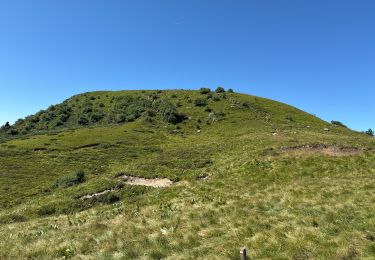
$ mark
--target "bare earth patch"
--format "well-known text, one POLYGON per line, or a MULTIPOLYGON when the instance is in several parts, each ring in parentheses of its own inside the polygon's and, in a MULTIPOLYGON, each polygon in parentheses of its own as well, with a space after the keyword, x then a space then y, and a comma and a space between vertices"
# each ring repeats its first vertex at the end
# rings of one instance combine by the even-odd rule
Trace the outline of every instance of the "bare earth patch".
MULTIPOLYGON (((148 186, 150 187, 159 188, 168 187, 172 185, 173 183, 172 181, 166 178, 156 178, 148 179, 139 177, 122 175, 123 176, 119 176, 123 182, 124 183, 130 185, 148 186)), ((84 200, 87 200, 99 197, 108 193, 118 190, 119 188, 115 189, 110 189, 95 193, 82 196, 78 199, 84 200)))
POLYGON ((166 178, 158 178, 148 179, 139 177, 129 176, 122 176, 123 180, 124 178, 124 183, 131 185, 149 186, 152 187, 158 188, 167 187, 171 186, 173 183, 172 181, 166 178))
POLYGON ((352 147, 329 146, 321 144, 318 144, 314 145, 309 145, 293 147, 283 148, 282 151, 285 152, 291 153, 316 154, 321 154, 340 157, 341 156, 351 156, 363 154, 363 153, 367 150, 358 148, 352 147))
POLYGON ((104 191, 96 193, 90 194, 85 195, 79 198, 82 200, 92 199, 106 194, 115 190, 104 190, 104 191))

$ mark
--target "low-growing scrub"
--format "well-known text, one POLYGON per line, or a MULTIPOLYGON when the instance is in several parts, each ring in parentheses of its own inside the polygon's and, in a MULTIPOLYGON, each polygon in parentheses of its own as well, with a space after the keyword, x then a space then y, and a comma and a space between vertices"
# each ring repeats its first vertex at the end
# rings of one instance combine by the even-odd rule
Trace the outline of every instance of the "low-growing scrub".
POLYGON ((331 124, 346 128, 348 127, 342 123, 343 122, 337 121, 331 121, 331 124))
POLYGON ((66 188, 85 182, 86 178, 85 179, 85 174, 83 170, 80 170, 75 173, 76 174, 64 176, 59 178, 55 180, 52 186, 54 188, 66 188))
POLYGON ((207 104, 207 100, 205 99, 199 98, 194 101, 195 106, 200 106, 198 107, 202 106, 206 106, 207 104))
POLYGON ((5 215, 0 217, 0 224, 5 224, 19 222, 24 222, 28 220, 28 219, 25 215, 18 213, 10 213, 12 214, 5 215))
POLYGON ((201 94, 207 94, 211 92, 210 88, 201 88, 200 91, 201 94))

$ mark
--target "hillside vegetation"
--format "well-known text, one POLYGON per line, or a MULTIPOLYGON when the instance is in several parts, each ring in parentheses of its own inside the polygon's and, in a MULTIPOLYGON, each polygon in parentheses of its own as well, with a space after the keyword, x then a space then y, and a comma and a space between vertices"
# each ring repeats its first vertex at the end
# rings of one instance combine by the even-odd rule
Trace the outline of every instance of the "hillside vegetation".
POLYGON ((0 250, 0 259, 62 259, 238 259, 240 247, 247 246, 251 259, 353 259, 375 257, 375 141, 367 135, 355 132, 338 123, 328 123, 291 106, 257 97, 225 91, 219 88, 216 92, 205 88, 198 91, 177 90, 159 91, 104 91, 81 94, 18 121, 13 125, 4 125, 0 130, 0 250))

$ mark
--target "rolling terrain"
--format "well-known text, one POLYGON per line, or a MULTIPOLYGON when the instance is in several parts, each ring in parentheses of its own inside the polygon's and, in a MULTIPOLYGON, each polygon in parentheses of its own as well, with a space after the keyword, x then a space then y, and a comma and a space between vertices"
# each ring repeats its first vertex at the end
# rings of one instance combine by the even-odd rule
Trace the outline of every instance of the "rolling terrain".
POLYGON ((202 89, 198 91, 180 90, 150 91, 102 91, 81 94, 18 121, 13 125, 4 125, 0 131, 0 247, 0 259, 239 259, 239 247, 246 246, 251 259, 350 259, 375 257, 375 139, 336 124, 331 124, 298 109, 275 101, 230 91, 202 89))

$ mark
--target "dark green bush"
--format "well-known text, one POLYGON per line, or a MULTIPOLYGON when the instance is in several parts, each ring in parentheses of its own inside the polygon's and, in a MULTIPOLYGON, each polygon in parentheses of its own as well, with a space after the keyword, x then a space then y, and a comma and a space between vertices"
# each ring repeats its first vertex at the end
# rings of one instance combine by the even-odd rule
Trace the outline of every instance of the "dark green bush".
POLYGON ((211 92, 210 88, 201 88, 200 90, 201 94, 207 94, 211 92))
POLYGON ((91 113, 93 110, 91 106, 85 106, 82 111, 82 113, 87 114, 91 113))
POLYGON ((176 124, 182 122, 187 119, 187 117, 186 115, 182 113, 178 113, 177 111, 173 110, 168 110, 164 112, 163 117, 165 121, 171 123, 176 124))
POLYGON ((82 116, 82 118, 81 116, 78 120, 78 123, 81 125, 88 125, 89 121, 87 118, 82 116))
POLYGON ((76 175, 76 179, 77 183, 81 183, 85 182, 85 174, 83 170, 78 170, 75 175, 76 175))
POLYGON ((228 88, 228 93, 234 93, 234 91, 231 87, 229 90, 228 88))
POLYGON ((126 121, 126 115, 122 114, 118 114, 116 117, 116 121, 117 123, 121 123, 126 121))
POLYGON ((370 129, 365 132, 365 133, 370 136, 374 137, 375 134, 373 130, 371 129, 370 129))
POLYGON ((91 121, 95 123, 101 121, 104 117, 105 116, 101 113, 95 113, 91 115, 91 121))
POLYGON ((68 120, 69 116, 70 115, 64 114, 63 114, 59 116, 59 120, 63 122, 66 122, 68 120))
POLYGON ((222 87, 218 87, 215 91, 217 93, 224 93, 225 91, 226 90, 222 87))
POLYGON ((251 106, 250 102, 245 102, 241 105, 245 108, 250 108, 251 106))
POLYGON ((52 188, 67 188, 81 183, 85 182, 86 178, 85 179, 85 174, 83 170, 80 170, 75 173, 76 174, 61 177, 55 180, 52 185, 52 188))
POLYGON ((147 115, 147 116, 151 117, 155 117, 157 114, 157 112, 155 110, 151 109, 150 109, 146 111, 147 115))
POLYGON ((342 123, 343 122, 337 121, 331 121, 332 124, 342 127, 347 128, 347 126, 342 123))
MULTIPOLYGON (((56 121, 54 126, 56 127, 61 126, 64 124, 61 120, 58 120, 56 121)), ((30 129, 24 129, 28 131, 30 129)))
POLYGON ((135 121, 137 117, 135 116, 137 115, 129 115, 126 117, 126 121, 129 122, 131 122, 135 121))
POLYGON ((17 135, 19 134, 19 131, 18 130, 13 128, 14 129, 10 129, 7 133, 10 135, 14 135, 12 136, 17 135))
POLYGON ((41 207, 37 210, 37 214, 40 216, 48 216, 56 213, 57 211, 57 210, 55 206, 56 205, 50 204, 46 204, 48 205, 45 205, 41 207))
POLYGON ((286 118, 288 121, 293 122, 294 122, 294 118, 290 115, 287 115, 286 118))
POLYGON ((4 131, 4 132, 8 131, 11 127, 9 123, 10 122, 6 122, 3 126, 0 127, 0 131, 4 131))
POLYGON ((105 204, 112 204, 119 201, 120 200, 119 196, 115 195, 117 194, 111 193, 107 193, 105 194, 97 197, 97 202, 105 204))
POLYGON ((201 99, 199 98, 194 101, 195 106, 206 106, 207 104, 207 100, 205 99, 201 99))
POLYGON ((214 101, 220 101, 221 99, 222 98, 218 95, 214 95, 213 98, 214 101))

